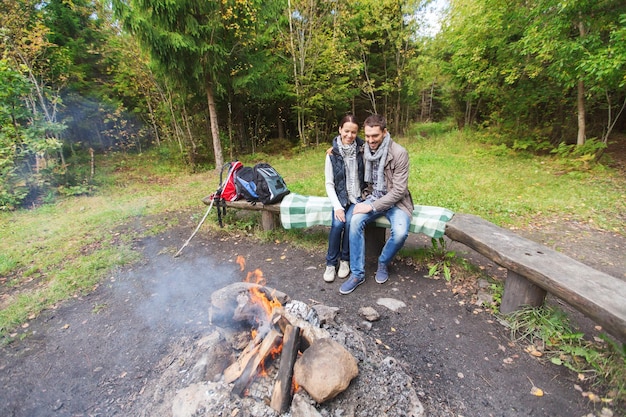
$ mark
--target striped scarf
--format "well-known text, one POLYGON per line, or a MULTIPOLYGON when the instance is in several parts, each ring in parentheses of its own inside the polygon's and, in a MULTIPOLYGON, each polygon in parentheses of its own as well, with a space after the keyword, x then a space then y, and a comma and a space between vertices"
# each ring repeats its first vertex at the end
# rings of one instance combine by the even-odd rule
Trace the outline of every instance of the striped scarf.
POLYGON ((358 170, 356 157, 357 151, 357 144, 355 140, 351 144, 345 145, 343 144, 339 136, 337 142, 339 151, 344 161, 344 164, 346 176, 346 188, 348 196, 348 200, 352 203, 355 204, 361 193, 359 187, 357 174, 358 170))
POLYGON ((391 139, 389 133, 387 133, 378 149, 373 154, 369 146, 365 146, 364 154, 365 162, 365 181, 368 183, 374 183, 374 190, 380 193, 384 194, 386 190, 384 178, 384 168, 386 161, 389 147, 391 139), (375 162, 377 162, 377 172, 373 173, 375 162))

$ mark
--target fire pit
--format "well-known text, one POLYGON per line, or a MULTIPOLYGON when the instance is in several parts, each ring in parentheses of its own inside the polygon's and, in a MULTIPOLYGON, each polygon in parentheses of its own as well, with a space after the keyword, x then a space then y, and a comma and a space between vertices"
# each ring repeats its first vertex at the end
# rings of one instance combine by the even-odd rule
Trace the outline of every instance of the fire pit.
POLYGON ((359 330, 340 323, 337 308, 320 305, 309 306, 265 285, 261 271, 250 272, 246 281, 230 285, 214 292, 211 296, 210 320, 214 331, 198 341, 183 340, 176 357, 170 356, 163 361, 163 381, 177 380, 174 389, 158 384, 146 388, 144 395, 152 395, 153 408, 144 415, 203 416, 241 416, 260 417, 279 416, 397 416, 418 417, 425 413, 410 379, 396 359, 382 354, 376 342, 359 330))

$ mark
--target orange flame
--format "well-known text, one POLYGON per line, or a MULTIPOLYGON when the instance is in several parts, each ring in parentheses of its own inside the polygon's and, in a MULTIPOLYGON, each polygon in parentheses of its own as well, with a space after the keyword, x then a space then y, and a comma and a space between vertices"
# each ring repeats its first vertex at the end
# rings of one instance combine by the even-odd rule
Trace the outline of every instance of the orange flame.
POLYGON ((240 271, 243 271, 245 268, 245 259, 243 256, 239 255, 238 255, 236 259, 236 263, 240 266, 240 271))
POLYGON ((283 342, 279 343, 273 347, 271 349, 268 353, 266 360, 261 363, 258 370, 258 374, 263 377, 267 377, 268 376, 268 372, 266 366, 266 362, 269 359, 273 360, 275 359, 281 354, 283 346, 283 342))
POLYGON ((300 388, 300 387, 295 378, 296 377, 292 377, 292 385, 291 390, 292 394, 296 393, 300 388))
MULTIPOLYGON (((262 327, 264 322, 265 326, 270 323, 275 308, 282 307, 282 303, 275 297, 274 293, 268 295, 262 288, 267 283, 262 271, 258 268, 253 271, 248 273, 244 282, 257 284, 259 286, 251 286, 249 289, 250 296, 249 301, 259 307, 265 316, 256 318, 259 327, 251 329, 251 335, 254 340, 259 336, 264 337, 263 333, 267 331, 267 326, 262 327)), ((275 359, 281 354, 283 346, 282 341, 271 348, 267 355, 266 360, 275 359)), ((268 377, 268 372, 266 368, 265 360, 260 365, 257 371, 260 376, 268 377)), ((245 269, 245 259, 241 256, 237 256, 236 262, 240 267, 242 271, 245 269)))
POLYGON ((266 314, 268 319, 271 317, 274 308, 283 306, 277 298, 272 296, 271 301, 265 293, 258 287, 250 287, 251 301, 260 305, 261 305, 266 314))
POLYGON ((251 272, 248 272, 247 276, 244 282, 255 283, 259 285, 265 285, 266 281, 261 270, 258 268, 251 272))

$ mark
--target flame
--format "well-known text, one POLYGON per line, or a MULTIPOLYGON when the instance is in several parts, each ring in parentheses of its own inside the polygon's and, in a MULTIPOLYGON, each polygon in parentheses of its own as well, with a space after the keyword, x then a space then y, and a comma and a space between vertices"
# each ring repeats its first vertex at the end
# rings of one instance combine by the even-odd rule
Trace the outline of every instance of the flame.
POLYGON ((240 266, 240 271, 243 271, 245 268, 245 259, 243 256, 239 255, 238 255, 236 259, 236 263, 240 266))
MULTIPOLYGON (((271 326, 271 322, 275 307, 276 308, 282 307, 282 304, 273 293, 269 294, 262 289, 266 285, 266 280, 261 270, 257 268, 253 271, 247 273, 247 276, 244 282, 258 284, 249 288, 249 302, 259 308, 259 313, 256 317, 257 327, 251 329, 251 335, 253 340, 265 337, 271 326)), ((277 358, 282 353, 283 345, 281 337, 280 342, 273 346, 265 358, 261 363, 257 371, 258 376, 268 377, 268 372, 266 368, 266 363, 277 358)), ((237 256, 236 262, 240 267, 242 272, 245 268, 246 262, 242 256, 237 256)), ((296 383, 296 389, 299 389, 296 383)))
POLYGON ((266 284, 266 281, 261 270, 258 268, 251 272, 248 272, 246 279, 245 278, 244 282, 252 283, 255 283, 262 286, 266 284))
POLYGON ((265 361, 261 362, 258 371, 258 375, 263 377, 267 377, 268 375, 267 369, 266 367, 266 363, 269 359, 273 360, 277 358, 281 353, 282 351, 283 345, 282 341, 276 345, 269 351, 265 361))
POLYGON ((251 295, 250 300, 254 303, 260 305, 265 313, 268 320, 271 318, 274 308, 281 307, 282 305, 280 301, 276 297, 272 295, 272 299, 269 299, 264 291, 259 287, 251 287, 249 291, 251 295))

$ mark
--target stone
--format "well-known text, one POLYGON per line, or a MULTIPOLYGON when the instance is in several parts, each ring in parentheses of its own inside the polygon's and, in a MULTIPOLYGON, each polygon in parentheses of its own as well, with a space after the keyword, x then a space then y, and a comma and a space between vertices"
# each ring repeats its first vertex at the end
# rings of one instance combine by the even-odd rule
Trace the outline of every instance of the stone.
POLYGON ((371 322, 376 321, 380 319, 380 314, 373 308, 368 306, 366 307, 361 307, 359 310, 359 315, 364 318, 368 321, 371 322))
POLYGON ((321 304, 311 307, 316 311, 319 318, 320 325, 329 324, 335 324, 335 319, 339 311, 339 307, 332 307, 321 304))
POLYGON ((204 352, 189 373, 190 382, 199 382, 207 380, 216 381, 220 379, 223 372, 229 364, 233 362, 235 358, 231 348, 219 331, 215 331, 210 334, 200 339, 196 344, 199 349, 204 352))
POLYGON ((322 338, 314 341, 296 362, 294 366, 294 377, 297 383, 301 387, 318 403, 324 403, 346 390, 350 383, 358 374, 358 367, 357 360, 340 344, 329 338, 322 338))
POLYGON ((387 308, 392 311, 396 312, 402 308, 407 306, 406 305, 403 301, 391 298, 380 298, 377 300, 377 304, 381 305, 387 308))
POLYGON ((293 398, 290 411, 292 417, 323 417, 310 402, 302 395, 296 393, 293 398))
POLYGON ((228 324, 232 322, 234 313, 239 304, 238 299, 241 293, 246 293, 253 287, 259 287, 270 299, 274 297, 283 305, 289 301, 289 297, 285 294, 277 290, 267 287, 261 286, 257 284, 244 282, 237 282, 217 290, 211 294, 211 305, 209 309, 209 323, 214 324, 228 324))

